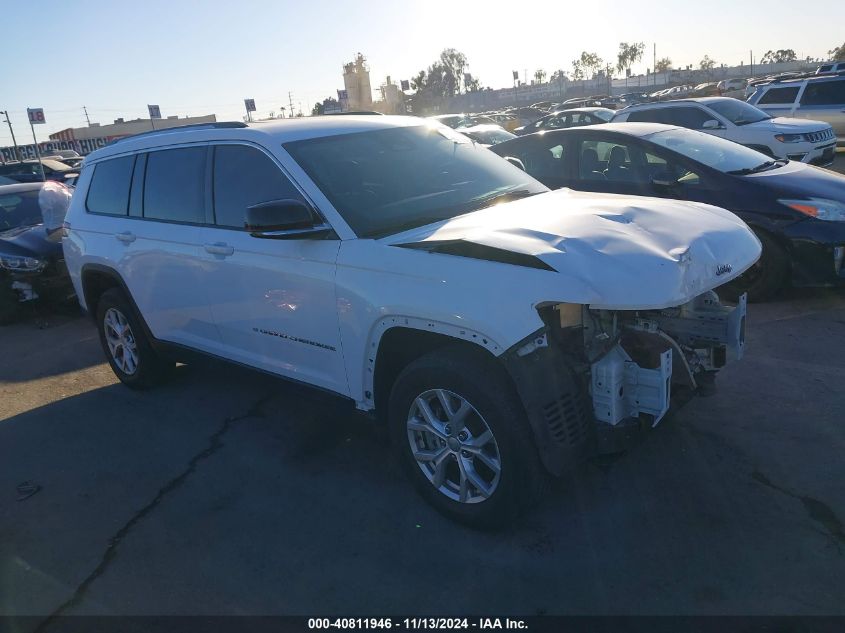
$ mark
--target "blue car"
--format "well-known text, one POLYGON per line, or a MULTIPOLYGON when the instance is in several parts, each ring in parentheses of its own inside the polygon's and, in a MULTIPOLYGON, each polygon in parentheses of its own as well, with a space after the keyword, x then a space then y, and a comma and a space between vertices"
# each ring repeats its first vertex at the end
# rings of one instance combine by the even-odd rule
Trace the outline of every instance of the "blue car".
POLYGON ((748 291, 749 300, 761 301, 772 297, 787 284, 806 286, 837 285, 845 282, 845 177, 831 171, 785 159, 776 160, 744 146, 697 131, 654 123, 614 123, 533 134, 495 145, 490 150, 524 166, 526 171, 549 187, 618 194, 673 198, 708 203, 733 211, 752 228, 764 246, 759 262, 730 286, 733 293, 748 291))
POLYGON ((61 239, 61 225, 71 197, 69 189, 60 184, 51 182, 0 185, 0 324, 9 323, 17 317, 23 304, 37 300, 62 303, 74 297, 73 288, 64 263, 61 239))

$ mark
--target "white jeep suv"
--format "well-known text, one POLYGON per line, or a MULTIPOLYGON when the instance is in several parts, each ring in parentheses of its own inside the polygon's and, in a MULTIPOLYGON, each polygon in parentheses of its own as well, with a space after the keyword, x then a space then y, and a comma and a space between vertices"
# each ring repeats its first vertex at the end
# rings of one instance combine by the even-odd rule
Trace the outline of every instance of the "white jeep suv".
POLYGON ((217 123, 151 132, 118 141, 88 156, 66 218, 64 246, 67 264, 83 307, 94 316, 106 356, 117 377, 130 387, 150 387, 189 351, 219 357, 342 395, 389 425, 396 453, 421 493, 443 513, 473 525, 495 524, 518 514, 546 473, 558 474, 588 454, 619 447, 630 435, 658 423, 670 407, 670 397, 711 388, 715 372, 744 349, 745 304, 721 305, 713 289, 737 277, 759 258, 760 242, 739 218, 719 208, 681 201, 550 191, 515 166, 445 126, 418 118, 351 116, 287 120, 263 124, 217 123))
POLYGON ((774 118, 759 108, 731 97, 704 97, 630 106, 616 113, 612 122, 649 122, 675 125, 704 132, 736 142, 776 158, 783 158, 821 166, 829 166, 835 158, 836 136, 830 124, 820 121, 783 117, 774 118))

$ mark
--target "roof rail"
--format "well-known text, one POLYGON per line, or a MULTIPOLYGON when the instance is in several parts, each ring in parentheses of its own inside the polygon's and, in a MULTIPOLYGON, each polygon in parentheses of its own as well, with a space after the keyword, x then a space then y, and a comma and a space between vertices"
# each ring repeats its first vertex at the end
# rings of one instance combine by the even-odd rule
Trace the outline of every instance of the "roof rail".
POLYGON ((820 73, 806 73, 790 77, 776 78, 770 81, 769 83, 782 83, 792 81, 798 81, 806 79, 845 76, 845 70, 839 71, 832 71, 820 73))
POLYGON ((112 141, 107 145, 110 145, 131 139, 177 131, 191 130, 212 129, 241 128, 248 127, 246 123, 234 121, 236 122, 215 122, 191 124, 155 130, 147 131, 127 136, 112 141))

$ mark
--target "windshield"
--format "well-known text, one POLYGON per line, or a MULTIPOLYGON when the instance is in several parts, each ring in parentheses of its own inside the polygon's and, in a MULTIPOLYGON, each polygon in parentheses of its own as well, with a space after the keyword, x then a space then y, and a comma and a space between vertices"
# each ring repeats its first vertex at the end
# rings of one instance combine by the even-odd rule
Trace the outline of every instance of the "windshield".
POLYGON ((477 142, 484 144, 493 145, 515 138, 517 136, 502 129, 494 129, 492 130, 459 130, 464 134, 477 142))
POLYGON ((487 206, 500 196, 521 197, 548 191, 542 184, 487 149, 477 145, 461 134, 439 125, 421 125, 325 137, 286 143, 284 147, 307 173, 359 237, 379 237, 460 215, 487 206))
POLYGON ((761 121, 772 118, 767 113, 745 102, 735 99, 726 99, 722 101, 718 101, 706 104, 710 108, 736 125, 744 125, 761 121))
POLYGON ((610 122, 614 115, 615 115, 615 111, 610 109, 598 109, 590 112, 595 116, 605 121, 606 122, 610 122))
POLYGON ((753 170, 770 160, 766 155, 733 142, 704 133, 685 129, 673 129, 665 131, 658 132, 645 136, 648 140, 725 173, 747 170, 753 170))
POLYGON ((0 193, 0 232, 21 227, 30 226, 42 223, 43 219, 39 203, 39 189, 9 194, 0 193))

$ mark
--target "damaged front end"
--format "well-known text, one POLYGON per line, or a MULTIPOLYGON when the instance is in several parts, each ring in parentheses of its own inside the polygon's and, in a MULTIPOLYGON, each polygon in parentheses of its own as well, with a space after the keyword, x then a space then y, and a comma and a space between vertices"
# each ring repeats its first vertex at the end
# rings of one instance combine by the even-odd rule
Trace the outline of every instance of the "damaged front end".
POLYGON ((709 291, 680 306, 663 309, 634 311, 594 309, 582 305, 560 303, 539 308, 545 327, 509 350, 503 358, 522 398, 545 466, 557 475, 569 464, 592 454, 618 451, 629 445, 646 430, 657 425, 674 405, 684 404, 693 394, 709 395, 713 392, 715 375, 728 361, 742 358, 745 341, 746 303, 744 294, 735 306, 722 304, 715 292, 709 291))

